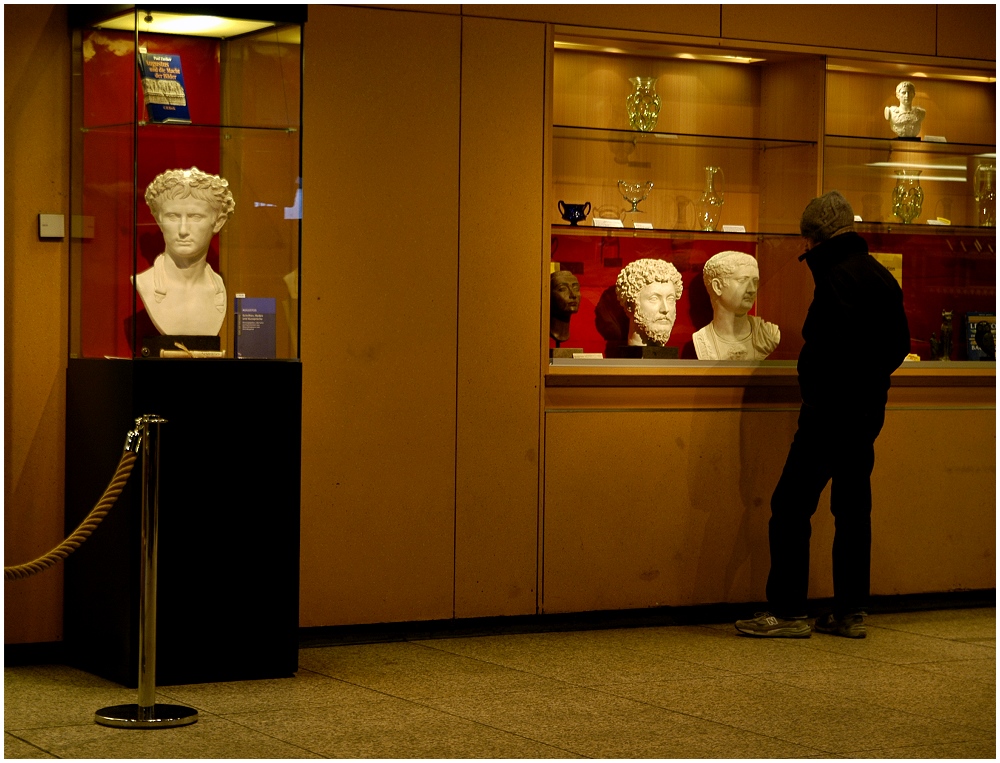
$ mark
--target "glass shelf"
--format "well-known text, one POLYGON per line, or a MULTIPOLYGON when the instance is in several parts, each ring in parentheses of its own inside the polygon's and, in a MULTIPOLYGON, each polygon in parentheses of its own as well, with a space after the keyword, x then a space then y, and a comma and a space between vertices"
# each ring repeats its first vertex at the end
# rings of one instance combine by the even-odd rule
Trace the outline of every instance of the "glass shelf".
POLYGON ((662 132, 644 132, 624 129, 581 127, 565 125, 553 125, 553 135, 554 139, 564 139, 663 146, 681 148, 731 148, 753 150, 763 150, 794 147, 815 146, 816 141, 805 141, 711 135, 670 133, 662 132))
POLYGON ((184 124, 165 124, 142 121, 135 124, 131 123, 111 123, 79 127, 80 133, 118 131, 125 129, 130 130, 136 125, 140 128, 144 128, 156 130, 195 130, 202 129, 234 131, 253 131, 265 133, 296 133, 299 128, 293 125, 283 126, 266 126, 223 124, 193 123, 184 124))
POLYGON ((839 135, 826 135, 824 145, 828 148, 861 149, 877 151, 919 153, 953 155, 957 154, 974 156, 984 158, 996 158, 995 145, 964 143, 954 143, 923 140, 886 139, 839 135))
POLYGON ((727 231, 704 231, 688 229, 664 228, 603 227, 586 224, 574 226, 566 223, 552 223, 552 234, 565 235, 594 236, 664 238, 677 240, 710 241, 728 240, 750 242, 756 242, 764 238, 799 238, 799 233, 754 231, 735 232, 727 231))
POLYGON ((860 233, 885 234, 903 234, 944 236, 980 237, 988 240, 989 251, 992 252, 996 233, 996 227, 978 226, 966 226, 917 223, 904 224, 900 222, 855 222, 855 229, 860 233))

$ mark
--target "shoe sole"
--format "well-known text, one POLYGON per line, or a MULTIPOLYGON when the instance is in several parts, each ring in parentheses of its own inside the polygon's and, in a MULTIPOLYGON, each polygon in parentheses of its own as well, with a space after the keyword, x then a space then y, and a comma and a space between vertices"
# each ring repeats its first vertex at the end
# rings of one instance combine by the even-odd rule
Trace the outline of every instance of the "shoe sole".
POLYGON ((749 630, 744 630, 737 627, 736 631, 742 635, 758 638, 811 638, 811 631, 793 631, 785 629, 781 630, 774 630, 766 632, 762 632, 749 630))

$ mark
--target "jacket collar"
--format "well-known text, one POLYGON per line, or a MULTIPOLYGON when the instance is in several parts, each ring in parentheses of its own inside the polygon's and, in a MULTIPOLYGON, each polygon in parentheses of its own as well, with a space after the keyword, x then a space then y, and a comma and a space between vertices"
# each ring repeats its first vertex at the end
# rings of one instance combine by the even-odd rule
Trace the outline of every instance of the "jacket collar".
POLYGON ((867 241, 854 231, 849 231, 842 234, 836 235, 812 248, 799 257, 800 261, 805 260, 811 271, 815 273, 819 270, 825 270, 853 255, 868 253, 867 241))

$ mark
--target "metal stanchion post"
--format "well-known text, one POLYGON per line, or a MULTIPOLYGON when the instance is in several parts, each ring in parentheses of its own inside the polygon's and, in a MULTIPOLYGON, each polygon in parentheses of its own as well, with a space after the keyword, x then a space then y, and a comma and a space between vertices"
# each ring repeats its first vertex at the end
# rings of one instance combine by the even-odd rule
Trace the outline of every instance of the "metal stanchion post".
POLYGON ((184 706, 155 703, 157 555, 159 452, 159 424, 167 421, 154 415, 145 415, 136 420, 136 431, 130 433, 126 448, 142 445, 142 531, 141 535, 142 557, 139 623, 139 658, 138 703, 103 708, 95 713, 95 722, 102 725, 120 728, 168 728, 186 725, 196 722, 198 715, 196 710, 184 706))

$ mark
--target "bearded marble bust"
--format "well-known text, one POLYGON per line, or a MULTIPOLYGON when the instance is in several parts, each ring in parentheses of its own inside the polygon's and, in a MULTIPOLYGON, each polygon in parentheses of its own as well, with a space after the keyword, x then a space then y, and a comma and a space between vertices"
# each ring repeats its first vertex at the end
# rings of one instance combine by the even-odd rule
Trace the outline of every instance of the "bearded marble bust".
POLYGON ((759 285, 759 269, 756 259, 749 254, 733 251, 722 251, 708 260, 703 269, 703 279, 713 305, 713 321, 692 336, 698 360, 763 360, 774 350, 780 341, 779 327, 747 313, 754 305, 759 285))
POLYGON ((629 318, 628 345, 633 346, 654 345, 665 346, 670 337, 676 317, 676 303, 683 293, 683 284, 679 271, 668 261, 654 259, 640 259, 630 263, 621 270, 616 280, 616 294, 619 302, 629 318))
POLYGON ((226 180, 193 167, 185 170, 169 170, 156 177, 146 190, 145 199, 163 235, 164 251, 154 260, 153 267, 137 275, 133 281, 151 322, 162 335, 218 336, 227 311, 227 296, 223 280, 206 261, 211 241, 233 214, 235 204, 226 180))

